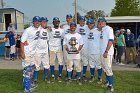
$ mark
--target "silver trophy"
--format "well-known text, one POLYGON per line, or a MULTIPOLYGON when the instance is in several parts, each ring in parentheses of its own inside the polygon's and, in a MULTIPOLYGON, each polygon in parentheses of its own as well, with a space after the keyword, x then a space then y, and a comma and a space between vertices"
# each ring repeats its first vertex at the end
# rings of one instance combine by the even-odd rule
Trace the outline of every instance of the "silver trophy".
POLYGON ((75 37, 71 37, 69 44, 71 45, 70 49, 68 53, 69 54, 77 54, 77 48, 74 46, 77 44, 76 39, 75 37))

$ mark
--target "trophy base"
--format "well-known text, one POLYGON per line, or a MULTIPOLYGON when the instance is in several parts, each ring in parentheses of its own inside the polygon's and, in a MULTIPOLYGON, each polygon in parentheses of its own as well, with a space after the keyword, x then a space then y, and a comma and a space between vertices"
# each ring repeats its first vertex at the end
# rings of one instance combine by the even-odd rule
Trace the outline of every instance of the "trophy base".
POLYGON ((77 54, 77 51, 71 51, 69 52, 67 53, 69 54, 77 54))

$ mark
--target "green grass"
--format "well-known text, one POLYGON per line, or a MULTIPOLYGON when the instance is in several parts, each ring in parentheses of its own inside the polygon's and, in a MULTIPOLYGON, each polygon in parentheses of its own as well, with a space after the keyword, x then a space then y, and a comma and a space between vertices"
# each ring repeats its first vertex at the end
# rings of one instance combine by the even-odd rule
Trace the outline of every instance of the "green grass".
MULTIPOLYGON (((103 88, 95 82, 91 84, 87 82, 83 82, 82 86, 80 86, 75 82, 77 81, 71 81, 73 82, 69 85, 67 85, 66 81, 65 83, 65 79, 62 83, 58 83, 57 81, 54 83, 46 84, 48 83, 44 82, 43 75, 43 71, 40 71, 39 73, 38 86, 35 93, 105 93, 106 88, 103 88)), ((114 87, 115 91, 112 93, 140 93, 140 72, 126 71, 114 71, 114 87)), ((0 93, 23 93, 22 75, 22 71, 20 70, 0 70, 0 93)), ((88 78, 90 77, 89 71, 87 74, 88 78)), ((105 82, 105 77, 103 74, 103 79, 105 82)))

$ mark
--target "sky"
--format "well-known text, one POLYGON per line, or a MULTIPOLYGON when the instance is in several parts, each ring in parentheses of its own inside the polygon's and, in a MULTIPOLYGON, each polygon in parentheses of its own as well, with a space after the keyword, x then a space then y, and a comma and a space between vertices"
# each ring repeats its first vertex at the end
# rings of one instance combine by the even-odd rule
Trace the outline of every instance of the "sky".
MULTIPOLYGON (((14 8, 15 8, 20 11, 24 13, 26 21, 28 20, 28 21, 32 19, 32 17, 37 16, 44 16, 48 18, 50 23, 51 22, 52 22, 53 17, 59 17, 61 21, 65 21, 66 15, 66 14, 70 14, 74 15, 74 8, 73 4, 74 0, 4 0, 5 4, 6 4, 5 7, 14 8)), ((86 13, 84 12, 87 12, 91 10, 101 10, 105 11, 106 14, 110 14, 112 8, 113 9, 115 5, 115 0, 77 0, 79 8, 78 11, 81 15, 85 15, 86 13), (82 8, 82 12, 81 10, 82 8)))

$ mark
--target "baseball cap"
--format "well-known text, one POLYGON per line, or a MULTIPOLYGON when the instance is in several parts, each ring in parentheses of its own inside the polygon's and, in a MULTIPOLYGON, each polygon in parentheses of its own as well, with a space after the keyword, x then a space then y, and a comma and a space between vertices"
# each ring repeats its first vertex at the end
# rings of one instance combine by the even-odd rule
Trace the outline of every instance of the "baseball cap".
POLYGON ((125 29, 120 29, 121 32, 125 32, 125 29))
POLYGON ((53 23, 55 21, 60 21, 58 17, 54 17, 53 19, 53 23))
POLYGON ((79 20, 81 20, 85 21, 86 20, 84 16, 79 16, 79 20))
POLYGON ((47 17, 42 17, 41 16, 40 21, 46 20, 44 21, 48 21, 47 17))
POLYGON ((87 24, 94 24, 95 23, 94 19, 89 19, 87 22, 87 24))
POLYGON ((99 17, 98 22, 101 21, 102 21, 106 22, 107 20, 103 17, 99 17))
POLYGON ((40 17, 38 16, 34 16, 32 20, 35 21, 40 21, 40 17))
POLYGON ((70 17, 71 19, 72 17, 72 15, 71 14, 67 14, 66 17, 66 19, 70 17))
POLYGON ((125 30, 128 32, 131 32, 130 29, 125 30))
POLYGON ((73 25, 77 26, 75 22, 71 22, 70 25, 70 26, 73 25))

